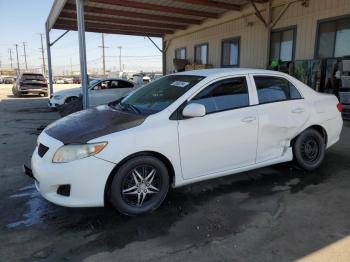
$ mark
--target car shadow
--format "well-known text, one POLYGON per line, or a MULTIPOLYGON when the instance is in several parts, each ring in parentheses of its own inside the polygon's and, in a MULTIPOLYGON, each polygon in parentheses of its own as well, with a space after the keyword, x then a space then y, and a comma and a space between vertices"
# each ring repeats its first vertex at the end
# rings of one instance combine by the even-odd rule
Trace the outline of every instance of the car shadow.
POLYGON ((82 232, 86 236, 97 236, 93 240, 81 247, 88 253, 92 253, 102 247, 106 250, 121 248, 135 241, 143 241, 171 234, 172 228, 177 227, 177 233, 170 239, 177 243, 189 241, 205 241, 209 238, 221 237, 240 231, 241 227, 248 223, 253 215, 260 212, 277 213, 279 197, 282 192, 298 193, 311 185, 318 185, 332 178, 339 168, 350 167, 346 161, 335 152, 330 152, 322 166, 316 172, 306 172, 294 166, 290 163, 280 164, 226 177, 211 180, 171 190, 161 207, 157 210, 150 214, 134 217, 129 217, 119 213, 109 206, 105 208, 79 208, 75 209, 60 207, 46 201, 38 194, 33 186, 26 187, 11 195, 9 205, 27 207, 18 210, 23 214, 17 214, 18 220, 13 221, 13 214, 6 222, 8 230, 13 230, 19 227, 33 227, 53 234, 76 233, 82 232), (253 208, 246 208, 244 203, 251 203, 255 203, 253 208))

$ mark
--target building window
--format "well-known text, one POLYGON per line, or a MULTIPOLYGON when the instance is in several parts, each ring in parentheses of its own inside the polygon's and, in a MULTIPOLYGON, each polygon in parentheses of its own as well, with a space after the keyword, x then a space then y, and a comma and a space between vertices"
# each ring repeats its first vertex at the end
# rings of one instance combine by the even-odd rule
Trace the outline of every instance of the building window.
POLYGON ((195 55, 194 60, 196 64, 208 64, 208 44, 206 43, 207 44, 203 44, 197 45, 195 47, 195 55))
POLYGON ((320 22, 318 27, 317 48, 316 54, 317 58, 325 58, 342 57, 350 54, 350 18, 343 18, 339 19, 329 21, 320 22))
POLYGON ((231 67, 238 66, 239 64, 240 41, 240 39, 238 38, 233 38, 231 39, 223 40, 222 43, 222 67, 231 67))
POLYGON ((295 28, 290 28, 288 29, 282 29, 274 31, 271 34, 270 45, 270 62, 274 60, 276 60, 284 62, 289 62, 293 60, 294 58, 295 36, 296 35, 295 28))
POLYGON ((178 59, 186 59, 186 49, 184 46, 183 48, 179 48, 175 50, 175 58, 178 59))

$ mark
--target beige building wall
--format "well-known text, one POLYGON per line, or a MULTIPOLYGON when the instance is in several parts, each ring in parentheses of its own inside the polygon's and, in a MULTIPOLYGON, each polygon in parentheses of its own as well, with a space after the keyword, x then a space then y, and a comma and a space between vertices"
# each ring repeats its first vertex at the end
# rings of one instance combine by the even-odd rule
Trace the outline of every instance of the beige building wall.
MULTIPOLYGON (((202 43, 209 43, 208 63, 216 67, 220 67, 221 63, 221 40, 234 37, 240 37, 240 67, 266 68, 268 57, 267 51, 268 39, 268 31, 262 23, 254 14, 252 7, 248 6, 240 12, 232 11, 225 13, 220 19, 209 19, 201 25, 194 25, 185 30, 179 30, 175 34, 164 36, 168 46, 166 54, 166 70, 168 74, 174 71, 173 60, 176 48, 186 47, 186 57, 192 64, 194 60, 194 45, 202 43)), ((275 19, 283 8, 283 4, 291 2, 291 6, 273 28, 276 29, 293 26, 297 26, 297 30, 295 54, 295 59, 311 59, 314 57, 316 38, 318 20, 345 15, 350 15, 350 0, 309 0, 309 7, 302 6, 302 2, 297 0, 275 0, 272 4, 272 20, 275 19)), ((266 18, 266 5, 262 4, 257 6, 266 18)))

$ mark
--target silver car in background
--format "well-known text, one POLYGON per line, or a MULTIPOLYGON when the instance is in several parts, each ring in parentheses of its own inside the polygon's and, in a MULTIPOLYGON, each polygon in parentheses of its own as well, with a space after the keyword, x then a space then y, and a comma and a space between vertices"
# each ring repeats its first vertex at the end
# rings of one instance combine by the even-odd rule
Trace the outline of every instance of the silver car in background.
MULTIPOLYGON (((137 87, 133 82, 124 79, 116 78, 104 78, 102 79, 96 79, 90 82, 88 89, 89 95, 90 106, 95 106, 109 103, 127 95, 137 87)), ((77 87, 55 92, 50 96, 49 107, 55 108, 61 106, 77 99, 82 95, 82 87, 77 87)))

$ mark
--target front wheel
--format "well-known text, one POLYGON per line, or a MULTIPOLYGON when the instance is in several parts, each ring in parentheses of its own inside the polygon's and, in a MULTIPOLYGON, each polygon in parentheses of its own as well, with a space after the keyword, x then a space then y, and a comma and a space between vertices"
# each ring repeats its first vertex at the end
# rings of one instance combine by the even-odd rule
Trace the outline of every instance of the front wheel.
POLYGON ((69 97, 65 100, 64 104, 67 104, 78 99, 78 97, 69 97))
POLYGON ((325 156, 325 141, 323 137, 317 130, 313 129, 307 129, 297 137, 293 148, 295 159, 298 165, 302 168, 306 170, 310 171, 314 170, 320 166, 325 156))
POLYGON ((120 167, 114 176, 111 186, 110 195, 110 201, 114 207, 122 213, 129 215, 137 215, 151 212, 159 207, 165 198, 169 188, 169 174, 167 169, 163 162, 156 158, 151 156, 139 156, 141 157, 136 157, 130 160, 120 167))

